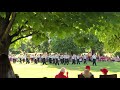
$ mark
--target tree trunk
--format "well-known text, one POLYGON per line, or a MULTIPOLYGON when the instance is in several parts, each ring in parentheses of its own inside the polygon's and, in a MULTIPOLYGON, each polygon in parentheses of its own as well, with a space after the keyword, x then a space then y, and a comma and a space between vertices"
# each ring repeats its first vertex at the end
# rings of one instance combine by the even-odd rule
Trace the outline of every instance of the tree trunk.
POLYGON ((93 49, 91 49, 92 55, 95 54, 95 50, 93 49))
POLYGON ((6 39, 6 41, 2 42, 0 45, 0 54, 4 54, 3 53, 7 55, 9 54, 10 41, 10 39, 6 39))

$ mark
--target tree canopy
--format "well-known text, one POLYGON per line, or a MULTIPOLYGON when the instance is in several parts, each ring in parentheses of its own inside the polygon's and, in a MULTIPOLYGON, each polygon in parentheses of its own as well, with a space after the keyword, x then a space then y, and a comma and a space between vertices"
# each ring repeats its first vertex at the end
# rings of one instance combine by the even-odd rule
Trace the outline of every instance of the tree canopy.
MULTIPOLYGON (((120 40, 119 30, 120 26, 119 24, 120 22, 120 13, 118 12, 0 12, 0 53, 7 51, 10 45, 20 39, 30 36, 32 36, 32 40, 37 43, 38 43, 47 39, 52 36, 56 35, 62 38, 71 36, 72 35, 77 34, 76 36, 80 38, 81 37, 81 33, 85 33, 87 34, 91 33, 97 37, 98 37, 99 41, 104 43, 104 47, 106 51, 110 52, 111 51, 116 51, 120 50, 119 40, 120 40)), ((85 37, 83 41, 87 43, 87 39, 85 37)))

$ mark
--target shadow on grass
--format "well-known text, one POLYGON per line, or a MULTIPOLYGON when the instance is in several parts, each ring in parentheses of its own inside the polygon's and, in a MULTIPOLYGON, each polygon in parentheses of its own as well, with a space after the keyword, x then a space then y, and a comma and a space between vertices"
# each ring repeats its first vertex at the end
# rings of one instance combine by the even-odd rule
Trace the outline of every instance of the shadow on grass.
POLYGON ((79 65, 75 64, 77 65, 72 65, 71 63, 68 65, 61 65, 63 64, 57 65, 57 66, 53 64, 49 64, 48 67, 49 68, 54 68, 61 69, 61 67, 64 67, 68 70, 74 70, 79 71, 83 71, 86 65, 92 66, 91 67, 91 71, 98 72, 100 72, 101 67, 102 68, 106 68, 111 72, 116 72, 114 73, 119 72, 120 72, 120 62, 97 62, 97 66, 93 66, 92 63, 93 62, 87 62, 87 64, 83 64, 83 63, 82 61, 80 65, 78 64, 79 65))

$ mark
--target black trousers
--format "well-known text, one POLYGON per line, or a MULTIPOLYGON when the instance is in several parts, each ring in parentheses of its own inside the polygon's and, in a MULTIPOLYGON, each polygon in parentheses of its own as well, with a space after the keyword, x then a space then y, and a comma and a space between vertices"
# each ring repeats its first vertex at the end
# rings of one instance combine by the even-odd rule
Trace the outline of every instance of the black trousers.
POLYGON ((34 63, 37 64, 37 59, 34 59, 34 63))
POLYGON ((64 65, 67 64, 68 65, 69 64, 69 60, 67 58, 66 60, 65 58, 64 65))
POLYGON ((80 64, 80 62, 78 58, 77 60, 77 64, 80 64))
POLYGON ((20 57, 20 62, 22 65, 22 59, 20 57))
POLYGON ((55 59, 53 59, 53 64, 55 64, 55 59))
POLYGON ((30 63, 28 58, 27 60, 26 58, 26 64, 29 64, 30 63))
POLYGON ((63 59, 60 59, 61 64, 63 64, 63 59))
POLYGON ((63 65, 65 62, 65 58, 63 58, 63 65))
POLYGON ((67 59, 67 64, 69 64, 69 59, 67 59))
POLYGON ((52 63, 52 59, 50 57, 49 59, 49 63, 52 63))
POLYGON ((55 64, 55 65, 59 65, 59 62, 57 58, 55 64))
POLYGON ((25 59, 23 59, 23 64, 25 61, 25 59))
POLYGON ((43 59, 42 62, 43 60, 43 65, 46 64, 47 66, 46 61, 44 57, 43 59))
POLYGON ((16 63, 16 59, 13 59, 13 63, 16 63))
POLYGON ((75 61, 75 59, 72 59, 72 64, 76 64, 75 61))
POLYGON ((84 64, 87 64, 86 59, 84 59, 84 64))
POLYGON ((96 67, 96 59, 93 59, 93 67, 95 65, 96 67))
POLYGON ((39 62, 39 58, 37 58, 37 62, 39 62))

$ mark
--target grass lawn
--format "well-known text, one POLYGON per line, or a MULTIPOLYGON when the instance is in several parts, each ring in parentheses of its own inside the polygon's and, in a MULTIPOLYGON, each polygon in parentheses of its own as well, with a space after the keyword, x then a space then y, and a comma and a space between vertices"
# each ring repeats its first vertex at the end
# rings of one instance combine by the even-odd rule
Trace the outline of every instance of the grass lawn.
MULTIPOLYGON (((13 68, 15 73, 18 74, 19 74, 20 78, 41 78, 45 77, 50 78, 54 78, 54 76, 58 73, 59 73, 61 67, 65 67, 69 73, 69 78, 77 78, 78 74, 80 74, 84 69, 86 65, 83 64, 83 62, 79 65, 71 65, 71 63, 68 65, 62 65, 56 66, 52 64, 50 65, 51 64, 47 65, 42 65, 41 63, 37 64, 32 64, 34 63, 28 64, 21 64, 17 62, 18 63, 14 64, 12 63, 13 68)), ((94 74, 95 78, 99 78, 99 75, 103 73, 100 72, 100 68, 104 68, 104 67, 108 69, 109 70, 108 74, 117 74, 117 77, 120 78, 120 62, 97 62, 97 66, 92 66, 92 62, 89 62, 86 64, 91 66, 91 72, 94 74)))

